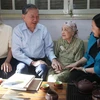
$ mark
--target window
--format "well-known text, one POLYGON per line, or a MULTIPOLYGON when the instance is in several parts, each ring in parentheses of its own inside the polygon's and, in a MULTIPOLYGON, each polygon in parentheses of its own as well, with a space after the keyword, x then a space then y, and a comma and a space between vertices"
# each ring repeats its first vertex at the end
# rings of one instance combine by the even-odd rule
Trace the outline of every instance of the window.
POLYGON ((50 6, 51 11, 53 8, 53 10, 56 9, 63 9, 64 5, 62 4, 64 4, 64 0, 35 0, 35 4, 36 4, 38 8, 42 10, 43 9, 49 9, 49 6, 50 6), (48 6, 49 3, 50 5, 48 6))
POLYGON ((36 4, 40 11, 40 14, 63 14, 63 10, 65 9, 65 11, 67 7, 68 2, 67 4, 68 0, 35 0, 34 4, 35 3, 36 4), (66 5, 66 6, 64 5, 65 3, 66 5))
POLYGON ((87 0, 73 0, 73 8, 76 9, 86 9, 87 7, 87 0))
POLYGON ((4 10, 11 10, 12 8, 12 0, 1 0, 1 9, 4 10))
POLYGON ((93 14, 91 15, 99 13, 100 7, 100 0, 73 0, 73 14, 87 14, 85 15, 89 14, 93 14))
POLYGON ((65 9, 63 8, 64 6, 64 1, 62 0, 50 0, 50 9, 65 9))
POLYGON ((90 9, 96 9, 100 8, 100 0, 91 0, 90 3, 90 9))
POLYGON ((48 4, 47 0, 35 0, 35 3, 39 9, 44 9, 44 10, 48 9, 48 4))
POLYGON ((24 5, 27 4, 27 0, 13 0, 15 1, 11 0, 1 0, 1 10, 13 10, 15 8, 17 10, 21 10, 24 5), (14 6, 13 4, 14 2, 14 6))
POLYGON ((27 4, 27 1, 25 0, 15 0, 15 9, 17 10, 21 10, 23 6, 27 4))
POLYGON ((88 16, 91 15, 89 16, 96 14, 100 12, 100 0, 0 0, 0 11, 2 15, 5 14, 3 15, 7 14, 5 15, 10 14, 8 15, 12 14, 13 16, 17 14, 18 15, 19 13, 19 15, 21 14, 21 10, 24 5, 29 3, 36 4, 39 9, 39 12, 42 17, 42 15, 44 16, 48 15, 48 16, 52 15, 54 16, 54 15, 58 16, 58 15, 62 16, 66 18, 66 16, 70 18, 70 15, 74 16, 79 15, 77 16, 84 15, 88 16))

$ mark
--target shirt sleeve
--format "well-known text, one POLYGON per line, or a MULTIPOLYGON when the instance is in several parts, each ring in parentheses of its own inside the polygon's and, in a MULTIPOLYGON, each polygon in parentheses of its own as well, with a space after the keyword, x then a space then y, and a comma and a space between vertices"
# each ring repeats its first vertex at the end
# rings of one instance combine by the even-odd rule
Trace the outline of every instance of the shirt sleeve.
POLYGON ((12 40, 12 51, 13 57, 20 61, 26 63, 24 64, 30 65, 30 64, 32 61, 32 59, 31 59, 25 55, 25 54, 22 49, 22 45, 21 40, 22 42, 21 38, 22 40, 21 36, 21 33, 19 29, 17 28, 16 27, 13 31, 12 40))
POLYGON ((46 28, 45 29, 44 31, 46 34, 44 38, 45 44, 45 49, 46 55, 51 62, 52 62, 53 59, 57 57, 55 56, 53 48, 54 45, 52 40, 51 37, 50 33, 48 32, 46 28))

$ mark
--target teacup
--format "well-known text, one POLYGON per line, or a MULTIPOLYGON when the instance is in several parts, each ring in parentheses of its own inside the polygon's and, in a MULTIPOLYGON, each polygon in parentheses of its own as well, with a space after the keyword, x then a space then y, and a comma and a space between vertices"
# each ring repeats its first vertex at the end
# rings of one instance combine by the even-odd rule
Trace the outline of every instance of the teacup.
POLYGON ((60 81, 56 81, 54 84, 55 87, 58 88, 62 88, 63 87, 63 83, 60 81))
POLYGON ((39 88, 44 91, 45 91, 45 92, 49 90, 49 84, 44 84, 39 88))

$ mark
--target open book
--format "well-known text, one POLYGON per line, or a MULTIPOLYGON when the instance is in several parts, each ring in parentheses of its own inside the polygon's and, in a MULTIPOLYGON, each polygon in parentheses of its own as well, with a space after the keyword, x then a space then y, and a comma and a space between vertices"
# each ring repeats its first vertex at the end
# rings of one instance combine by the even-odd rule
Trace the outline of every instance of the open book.
POLYGON ((28 89, 29 86, 35 78, 35 77, 36 76, 32 75, 25 74, 16 73, 2 83, 1 86, 5 87, 3 88, 8 88, 18 90, 24 90, 24 91, 28 89))

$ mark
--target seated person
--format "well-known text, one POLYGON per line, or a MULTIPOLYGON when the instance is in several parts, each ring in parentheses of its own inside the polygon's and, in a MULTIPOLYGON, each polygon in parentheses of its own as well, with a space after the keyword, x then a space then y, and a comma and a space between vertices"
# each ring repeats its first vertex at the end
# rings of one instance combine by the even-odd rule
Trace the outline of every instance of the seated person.
POLYGON ((67 82, 67 79, 69 75, 69 71, 70 73, 69 69, 66 69, 66 66, 77 61, 83 56, 84 52, 84 45, 83 41, 76 37, 77 35, 77 27, 75 23, 71 21, 64 23, 63 27, 62 28, 62 37, 57 41, 54 49, 55 53, 56 56, 58 60, 61 64, 63 66, 61 71, 57 70, 54 70, 52 67, 49 71, 48 76, 48 81, 52 81, 52 82, 56 81, 60 81, 67 82))
POLYGON ((0 20, 0 77, 3 78, 7 78, 11 76, 15 71, 16 60, 13 58, 12 57, 11 46, 11 42, 12 28, 11 26, 4 24, 3 23, 1 19, 0 20))
POLYGON ((47 56, 52 63, 52 67, 55 68, 59 69, 61 67, 58 61, 55 58, 57 57, 54 55, 53 48, 53 42, 51 38, 50 34, 45 26, 39 23, 39 13, 38 9, 35 5, 31 4, 28 4, 24 6, 22 10, 22 17, 24 22, 16 26, 13 31, 12 44, 12 51, 14 58, 18 60, 19 62, 19 64, 17 66, 16 73, 34 74, 35 76, 39 78, 43 78, 43 80, 46 80, 48 70, 48 66, 45 59, 45 56, 47 56))
POLYGON ((94 81, 98 81, 96 82, 100 83, 100 14, 98 14, 94 16, 92 20, 92 31, 90 35, 90 38, 89 38, 87 51, 84 56, 85 57, 83 57, 78 61, 68 66, 66 66, 66 68, 70 68, 71 70, 71 72, 69 76, 69 81, 67 82, 78 81, 79 81, 83 79, 87 79, 92 82, 94 81))

